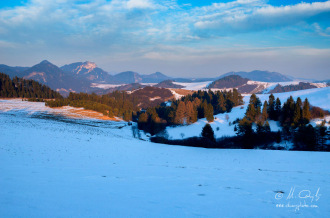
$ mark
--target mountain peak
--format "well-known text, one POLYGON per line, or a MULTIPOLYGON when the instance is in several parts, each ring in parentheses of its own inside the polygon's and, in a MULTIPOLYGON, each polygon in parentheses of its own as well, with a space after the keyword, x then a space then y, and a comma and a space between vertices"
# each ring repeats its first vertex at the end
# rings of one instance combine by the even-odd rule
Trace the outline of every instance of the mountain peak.
POLYGON ((97 66, 94 62, 86 61, 83 63, 83 67, 87 69, 91 69, 89 70, 96 68, 97 66))
POLYGON ((165 75, 160 72, 155 72, 154 75, 165 75))
POLYGON ((44 60, 39 63, 40 64, 51 64, 48 60, 44 60))

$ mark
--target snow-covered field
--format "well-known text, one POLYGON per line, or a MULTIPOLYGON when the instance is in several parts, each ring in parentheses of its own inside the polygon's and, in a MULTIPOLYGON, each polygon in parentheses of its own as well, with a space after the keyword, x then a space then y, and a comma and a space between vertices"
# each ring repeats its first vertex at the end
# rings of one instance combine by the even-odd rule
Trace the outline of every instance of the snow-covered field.
POLYGON ((126 84, 106 84, 92 83, 91 86, 92 87, 96 88, 105 89, 115 88, 126 84))
MULTIPOLYGON (((245 105, 233 108, 231 112, 222 114, 215 115, 215 120, 211 124, 214 131, 216 137, 229 136, 233 136, 236 134, 234 130, 234 125, 228 125, 238 118, 240 119, 244 117, 250 97, 250 95, 245 95, 244 98, 245 105), (228 122, 226 116, 228 116, 228 122)), ((275 98, 279 98, 281 100, 282 104, 291 96, 296 100, 299 96, 303 102, 306 97, 312 105, 320 107, 327 110, 330 110, 330 87, 326 87, 324 88, 319 88, 297 91, 293 92, 279 93, 274 94, 275 98)), ((168 127, 167 130, 170 139, 178 139, 191 137, 200 135, 204 126, 207 122, 205 118, 199 120, 195 123, 190 125, 185 126, 173 127, 168 127)), ((269 121, 270 126, 272 131, 277 131, 280 129, 279 124, 274 121, 269 121)), ((269 99, 269 94, 260 94, 256 96, 258 96, 262 102, 269 99)), ((314 126, 322 121, 319 119, 311 122, 314 126)), ((330 122, 330 117, 327 117, 326 120, 330 122)))
POLYGON ((0 111, 0 132, 1 136, 0 151, 0 217, 330 217, 330 208, 328 203, 330 199, 330 154, 323 152, 304 152, 284 151, 208 149, 155 144, 133 138, 130 127, 124 122, 103 121, 88 119, 70 119, 51 114, 38 103, 30 103, 38 105, 36 108, 0 111))
MULTIPOLYGON (((123 86, 128 84, 107 84, 97 83, 93 83, 92 82, 91 87, 103 89, 109 89, 118 87, 123 86)), ((141 85, 152 86, 156 85, 158 83, 141 83, 141 85)))
POLYGON ((177 82, 173 82, 173 84, 184 86, 184 88, 182 89, 191 90, 201 90, 206 89, 207 86, 211 83, 213 82, 211 81, 208 81, 204 82, 197 82, 187 83, 177 82))
POLYGON ((73 118, 93 118, 107 120, 120 120, 122 119, 116 117, 114 118, 110 118, 107 116, 105 116, 101 113, 95 111, 87 110, 83 109, 85 108, 77 108, 68 106, 64 106, 60 108, 55 108, 45 107, 45 103, 43 102, 37 102, 21 101, 23 100, 16 98, 18 99, 5 100, 7 99, 0 99, 0 111, 18 111, 16 112, 24 111, 30 114, 32 114, 36 112, 36 111, 51 114, 60 115, 73 118))

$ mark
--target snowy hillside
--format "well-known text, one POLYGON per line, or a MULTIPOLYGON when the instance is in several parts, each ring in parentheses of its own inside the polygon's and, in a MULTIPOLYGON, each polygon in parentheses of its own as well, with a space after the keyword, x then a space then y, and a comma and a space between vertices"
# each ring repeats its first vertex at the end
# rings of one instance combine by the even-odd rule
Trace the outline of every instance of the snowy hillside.
MULTIPOLYGON (((251 81, 249 82, 254 82, 264 86, 265 87, 262 93, 270 93, 270 91, 274 90, 274 89, 277 85, 286 86, 293 85, 297 85, 302 81, 298 81, 282 82, 271 83, 267 83, 251 81)), ((322 88, 327 87, 327 84, 325 83, 309 83, 312 85, 318 88, 322 88)))
MULTIPOLYGON (((215 115, 215 120, 211 124, 214 131, 216 137, 229 136, 233 136, 237 133, 234 132, 234 125, 229 126, 229 122, 232 122, 238 118, 240 119, 243 118, 246 111, 250 96, 251 95, 245 95, 244 99, 245 105, 233 108, 231 112, 222 114, 215 115), (230 117, 227 122, 226 116, 230 117)), ((304 90, 299 91, 282 93, 278 93, 274 94, 275 98, 279 97, 282 103, 284 102, 291 96, 296 100, 299 96, 303 101, 306 97, 312 105, 320 107, 327 110, 330 110, 330 87, 321 88, 304 90)), ((193 124, 192 125, 175 127, 168 127, 167 130, 170 139, 178 139, 191 137, 200 135, 203 128, 207 122, 205 118, 204 118, 193 124)), ((274 121, 269 122, 272 131, 276 131, 280 129, 279 124, 274 121)), ((269 99, 269 94, 260 94, 256 96, 258 96, 262 102, 269 99)), ((330 120, 330 116, 325 119, 330 120)), ((315 121, 311 123, 315 125, 315 121)), ((317 122, 321 122, 318 119, 317 122)))
POLYGON ((208 81, 204 82, 193 82, 189 83, 177 82, 172 82, 175 84, 180 85, 184 87, 183 89, 192 90, 201 90, 206 89, 207 86, 211 83, 213 82, 211 81, 208 81))
POLYGON ((330 217, 330 210, 328 204, 330 197, 330 154, 325 152, 306 152, 284 151, 208 149, 154 144, 132 138, 131 129, 123 122, 103 121, 84 119, 70 119, 47 114, 39 103, 33 103, 38 104, 36 108, 0 111, 0 130, 1 134, 0 153, 0 211, 1 217, 330 217), (293 199, 286 199, 294 187, 293 199), (309 205, 303 208, 298 205, 309 205), (299 193, 305 194, 299 197, 299 193))
MULTIPOLYGON (((298 85, 301 81, 278 82, 267 82, 253 81, 251 80, 246 82, 245 86, 247 87, 250 86, 254 88, 246 89, 251 91, 247 91, 243 89, 240 91, 244 91, 242 93, 269 93, 278 85, 285 86, 294 85, 298 85)), ((183 88, 181 89, 194 90, 194 91, 201 90, 207 90, 207 87, 213 82, 211 81, 208 81, 204 82, 193 82, 189 83, 175 82, 172 83, 183 86, 183 88)), ((326 83, 311 83, 309 84, 318 88, 322 88, 327 87, 326 83)), ((221 89, 215 88, 210 89, 214 91, 220 90, 227 91, 234 89, 232 88, 225 88, 221 89)), ((242 88, 240 86, 239 90, 242 88)))
POLYGON ((107 116, 105 116, 101 113, 95 111, 87 110, 83 109, 85 108, 78 108, 67 106, 66 106, 59 108, 54 108, 46 107, 44 102, 35 102, 23 101, 20 99, 14 99, 8 100, 0 99, 0 112, 25 112, 31 115, 38 112, 49 114, 65 116, 65 117, 78 118, 84 118, 89 119, 87 118, 92 118, 104 120, 121 120, 121 119, 114 117, 116 118, 111 118, 107 116))

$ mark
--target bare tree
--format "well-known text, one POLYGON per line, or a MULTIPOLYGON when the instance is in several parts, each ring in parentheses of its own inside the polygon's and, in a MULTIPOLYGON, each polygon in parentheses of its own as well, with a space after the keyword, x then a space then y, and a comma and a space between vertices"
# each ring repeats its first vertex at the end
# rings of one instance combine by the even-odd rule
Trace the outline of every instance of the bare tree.
POLYGON ((228 122, 230 117, 229 116, 227 113, 225 116, 226 121, 228 122))

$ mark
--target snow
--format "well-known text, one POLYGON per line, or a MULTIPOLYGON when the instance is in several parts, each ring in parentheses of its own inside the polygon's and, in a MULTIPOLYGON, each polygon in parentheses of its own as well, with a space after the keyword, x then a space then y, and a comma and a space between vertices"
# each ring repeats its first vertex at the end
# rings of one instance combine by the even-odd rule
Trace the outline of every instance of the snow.
POLYGON ((87 110, 81 107, 81 108, 72 107, 68 106, 64 106, 60 108, 54 108, 46 107, 44 102, 35 102, 23 101, 20 99, 10 99, 12 100, 4 99, 0 99, 0 111, 9 112, 7 111, 19 112, 23 111, 29 113, 30 115, 39 112, 56 115, 59 115, 67 117, 76 118, 81 118, 88 119, 92 118, 110 120, 122 120, 122 119, 118 117, 110 118, 107 116, 105 116, 101 113, 95 111, 87 110))
POLYGON ((84 73, 87 74, 94 70, 97 66, 96 64, 92 62, 87 61, 83 63, 83 64, 76 67, 75 71, 77 71, 76 74, 79 74, 82 69, 84 68, 88 70, 88 71, 84 73))
POLYGON ((113 84, 106 84, 92 83, 91 86, 92 87, 103 89, 107 89, 114 88, 124 85, 127 85, 125 84, 115 84, 117 85, 113 84))
POLYGON ((322 88, 327 87, 327 83, 323 82, 325 83, 311 83, 311 85, 313 85, 317 87, 318 88, 322 88))
POLYGON ((172 105, 172 102, 171 101, 168 101, 164 102, 167 108, 168 107, 172 105))
MULTIPOLYGON (((268 83, 264 82, 248 81, 248 83, 255 84, 264 85, 266 87, 263 91, 263 93, 268 93, 272 90, 279 84, 282 86, 297 85, 301 82, 305 82, 303 81, 298 81, 280 82, 276 82, 268 83)), ((311 83, 311 85, 313 85, 317 87, 318 88, 322 88, 327 87, 326 83, 311 83)))
POLYGON ((162 98, 159 96, 157 96, 153 98, 149 98, 150 101, 154 101, 162 98))
POLYGON ((177 82, 173 82, 173 84, 184 86, 183 90, 184 89, 189 90, 196 90, 194 91, 206 89, 207 86, 211 83, 213 82, 211 81, 207 81, 205 82, 197 82, 187 83, 177 82))
POLYGON ((266 85, 266 89, 263 90, 263 93, 268 93, 272 90, 279 84, 282 86, 294 85, 298 85, 300 81, 290 81, 288 82, 277 82, 267 83, 265 84, 264 82, 260 82, 258 83, 262 83, 266 85))
MULTIPOLYGON (((51 115, 38 103, 30 103, 37 105, 25 109, 19 105, 25 102, 14 102, 22 109, 16 110, 0 111, 0 130, 1 134, 0 153, 0 217, 330 217, 330 210, 328 204, 330 197, 330 153, 322 152, 270 151, 262 150, 245 150, 207 149, 156 144, 132 138, 130 127, 123 122, 104 121, 81 119, 69 119, 51 115), (278 208, 277 204, 288 205, 300 204, 315 205, 318 208, 278 208), (308 190, 313 198, 299 198, 299 193, 308 194, 308 190), (291 188, 295 188, 294 199, 288 199, 291 188), (275 199, 280 197, 283 191, 283 199, 275 199)), ((235 108, 233 112, 239 114, 241 110, 235 108)))
MULTIPOLYGON (((244 102, 245 102, 243 106, 234 107, 230 113, 219 114, 214 116, 215 118, 214 122, 210 123, 210 124, 214 131, 215 137, 219 138, 225 136, 235 136, 236 134, 234 131, 234 125, 229 125, 230 121, 231 123, 237 119, 241 119, 244 117, 250 97, 250 95, 244 95, 244 102), (226 115, 229 115, 229 120, 226 120, 226 115)), ((275 97, 280 99, 282 104, 291 96, 296 100, 299 96, 303 101, 307 97, 311 105, 317 106, 322 108, 326 110, 330 110, 330 87, 326 87, 324 88, 319 88, 297 91, 293 92, 277 93, 273 94, 275 97)), ((189 125, 174 127, 167 127, 167 131, 170 139, 179 139, 192 137, 196 136, 200 136, 203 128, 207 122, 205 118, 197 121, 196 123, 189 125)), ((280 130, 279 123, 273 121, 269 121, 271 131, 276 131, 280 130)), ((262 103, 266 100, 268 101, 270 94, 261 94, 257 95, 260 99, 262 103)), ((317 119, 315 122, 321 123, 317 119)))
POLYGON ((319 118, 315 119, 310 122, 313 127, 314 125, 314 127, 318 125, 321 125, 324 120, 326 121, 325 126, 328 127, 330 126, 329 121, 330 123, 330 116, 326 116, 323 118, 319 118))
MULTIPOLYGON (((210 123, 210 124, 214 131, 216 139, 217 138, 224 136, 233 136, 237 134, 234 131, 234 125, 229 126, 229 122, 233 122, 236 118, 243 118, 246 110, 246 106, 241 109, 241 107, 236 107, 229 113, 219 114, 214 116, 215 118, 214 122, 210 123), (227 123, 226 116, 227 114, 229 117, 229 119, 227 123), (216 129, 219 128, 219 130, 216 129)), ((197 122, 190 125, 181 126, 175 127, 167 127, 167 131, 170 139, 179 139, 192 137, 196 136, 200 136, 201 133, 203 128, 207 122, 206 118, 202 118, 204 119, 199 119, 197 122)))
POLYGON ((175 90, 169 89, 173 95, 175 99, 180 99, 185 95, 181 95, 174 91, 175 90))
POLYGON ((149 86, 153 86, 159 84, 157 83, 139 83, 142 85, 149 86))
MULTIPOLYGON (((103 89, 107 89, 114 88, 126 85, 128 84, 106 84, 96 83, 92 83, 91 86, 92 87, 103 89)), ((141 83, 141 85, 149 86, 153 86, 157 84, 158 83, 141 83)))
MULTIPOLYGON (((280 93, 274 93, 275 98, 279 97, 282 103, 285 101, 291 96, 296 100, 299 96, 303 102, 305 98, 309 98, 308 99, 311 105, 320 107, 326 110, 330 110, 330 87, 326 87, 322 88, 318 88, 303 90, 290 92, 280 93)), ((257 95, 261 100, 262 102, 269 99, 269 94, 265 94, 263 95, 257 95)))

